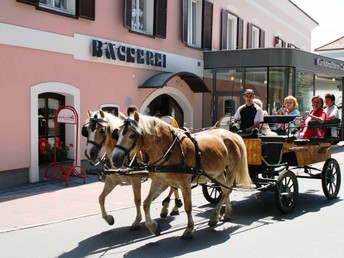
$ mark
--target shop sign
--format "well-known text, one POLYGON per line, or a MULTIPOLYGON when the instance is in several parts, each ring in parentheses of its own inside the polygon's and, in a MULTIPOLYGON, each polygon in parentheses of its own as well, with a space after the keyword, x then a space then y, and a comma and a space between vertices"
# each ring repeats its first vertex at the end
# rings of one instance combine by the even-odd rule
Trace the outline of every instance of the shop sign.
POLYGON ((130 46, 115 42, 102 41, 94 39, 93 38, 92 43, 92 56, 99 58, 105 57, 106 59, 126 62, 151 66, 158 67, 166 68, 166 54, 161 53, 149 50, 138 47, 130 46))
POLYGON ((60 123, 75 124, 77 123, 75 114, 74 113, 71 109, 64 108, 59 111, 57 115, 57 122, 60 123))
POLYGON ((316 58, 316 65, 328 68, 333 69, 344 71, 344 63, 337 61, 339 62, 337 62, 330 60, 326 60, 323 58, 316 58))

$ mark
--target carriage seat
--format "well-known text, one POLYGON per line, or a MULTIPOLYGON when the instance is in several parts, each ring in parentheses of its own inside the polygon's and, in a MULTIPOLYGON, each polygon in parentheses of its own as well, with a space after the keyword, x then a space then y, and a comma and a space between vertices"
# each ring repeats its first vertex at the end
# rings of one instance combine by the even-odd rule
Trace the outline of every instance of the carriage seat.
POLYGON ((271 136, 266 136, 262 135, 259 137, 262 141, 263 142, 290 142, 296 140, 296 137, 294 136, 283 135, 271 136))
POLYGON ((337 118, 330 120, 325 120, 325 122, 324 123, 320 123, 317 121, 310 121, 308 124, 308 128, 311 129, 321 128, 326 129, 326 134, 325 138, 319 139, 310 139, 311 142, 315 144, 321 142, 333 142, 334 138, 339 140, 340 138, 339 129, 340 131, 341 125, 341 120, 337 118), (332 128, 336 128, 338 137, 331 137, 331 130, 332 128))
POLYGON ((292 122, 296 117, 300 117, 298 116, 294 116, 276 115, 267 115, 269 116, 264 116, 264 121, 262 123, 272 124, 281 123, 281 124, 286 123, 292 122))

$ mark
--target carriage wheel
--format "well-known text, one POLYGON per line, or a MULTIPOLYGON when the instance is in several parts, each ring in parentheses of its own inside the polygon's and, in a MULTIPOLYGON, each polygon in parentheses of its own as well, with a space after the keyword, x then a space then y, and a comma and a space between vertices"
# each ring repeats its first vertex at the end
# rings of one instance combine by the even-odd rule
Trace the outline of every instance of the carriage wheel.
POLYGON ((331 158, 325 162, 325 163, 323 167, 322 174, 322 185, 323 191, 325 195, 328 199, 331 199, 336 198, 339 192, 340 188, 341 180, 341 176, 340 167, 338 163, 335 159, 331 158))
POLYGON ((213 203, 218 203, 220 200, 222 196, 222 191, 220 187, 215 185, 209 185, 205 184, 203 185, 202 186, 202 191, 205 198, 208 202, 213 203))
POLYGON ((278 208, 282 213, 288 213, 294 210, 296 206, 298 197, 298 182, 296 177, 294 173, 289 170, 284 170, 279 176, 277 180, 277 183, 275 189, 275 197, 278 208))

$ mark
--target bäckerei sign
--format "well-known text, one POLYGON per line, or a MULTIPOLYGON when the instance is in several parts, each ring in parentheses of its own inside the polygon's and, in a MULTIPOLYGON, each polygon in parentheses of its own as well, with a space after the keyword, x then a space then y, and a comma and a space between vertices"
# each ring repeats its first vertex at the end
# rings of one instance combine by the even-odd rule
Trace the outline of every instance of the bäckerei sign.
POLYGON ((109 60, 119 61, 124 62, 138 64, 155 67, 166 68, 166 54, 161 53, 137 47, 130 46, 119 43, 104 41, 93 39, 91 44, 93 45, 91 49, 93 57, 101 58, 105 58, 109 60))

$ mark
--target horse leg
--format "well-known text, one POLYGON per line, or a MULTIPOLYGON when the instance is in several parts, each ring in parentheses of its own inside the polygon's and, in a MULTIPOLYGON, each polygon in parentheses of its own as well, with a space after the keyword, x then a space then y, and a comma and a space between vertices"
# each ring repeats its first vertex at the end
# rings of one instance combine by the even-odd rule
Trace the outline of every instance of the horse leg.
POLYGON ((220 215, 220 213, 222 206, 226 199, 228 199, 228 189, 224 190, 223 186, 222 188, 221 186, 222 192, 222 197, 215 208, 212 215, 211 215, 210 219, 208 223, 209 226, 214 226, 218 223, 220 215))
POLYGON ((169 204, 171 199, 172 194, 174 194, 175 198, 175 204, 170 214, 172 216, 179 215, 179 209, 182 205, 182 202, 179 196, 179 194, 178 189, 171 187, 168 195, 163 201, 162 203, 163 207, 160 214, 160 217, 163 218, 167 217, 169 204))
POLYGON ((192 215, 192 207, 191 190, 191 186, 189 185, 184 185, 181 189, 185 204, 184 203, 184 208, 187 215, 187 227, 181 237, 181 239, 186 240, 193 239, 194 223, 192 215))
POLYGON ((170 190, 168 196, 163 200, 162 204, 163 208, 161 209, 160 216, 161 218, 165 218, 167 217, 169 204, 171 199, 170 199, 173 192, 173 188, 170 188, 170 190))
POLYGON ((105 199, 108 194, 119 184, 119 181, 112 175, 107 175, 105 181, 103 190, 98 199, 99 200, 99 204, 101 209, 102 217, 109 225, 113 225, 114 223, 114 219, 112 215, 108 215, 105 208, 105 199))
POLYGON ((179 194, 178 189, 172 188, 171 187, 171 191, 174 193, 175 197, 175 204, 170 214, 172 216, 179 215, 179 209, 183 204, 179 196, 179 194))
POLYGON ((131 181, 131 183, 134 195, 134 201, 136 208, 136 216, 135 220, 132 224, 131 228, 129 229, 134 231, 140 229, 140 223, 142 219, 141 209, 141 178, 139 177, 133 177, 131 181))
POLYGON ((143 206, 143 207, 145 214, 145 220, 146 220, 145 224, 149 231, 157 236, 160 235, 161 231, 159 224, 155 221, 151 219, 150 210, 151 205, 152 201, 160 195, 168 186, 166 185, 163 186, 159 185, 153 180, 151 184, 150 190, 148 195, 144 201, 143 206))

